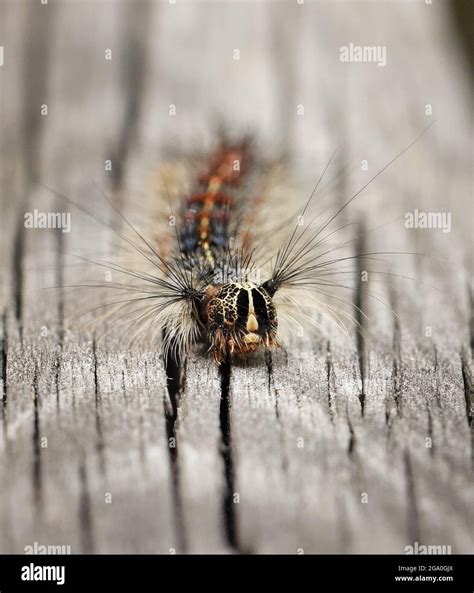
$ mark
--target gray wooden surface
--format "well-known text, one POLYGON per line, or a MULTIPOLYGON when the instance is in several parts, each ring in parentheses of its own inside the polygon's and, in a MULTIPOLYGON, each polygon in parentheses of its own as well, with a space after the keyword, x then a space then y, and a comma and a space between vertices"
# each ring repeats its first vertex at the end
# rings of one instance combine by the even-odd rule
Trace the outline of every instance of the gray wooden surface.
MULTIPOLYGON (((1 266, 0 553, 20 552, 33 543, 71 546, 72 553, 236 553, 401 553, 413 543, 451 546, 452 552, 474 553, 473 489, 471 239, 470 156, 473 146, 467 69, 454 37, 447 2, 268 2, 48 1, 0 0, 0 43, 5 49, 0 74, 1 197, 2 201, 1 266), (110 233, 72 208, 72 233, 24 229, 25 211, 64 211, 65 204, 44 186, 53 187, 107 218, 94 181, 125 208, 150 188, 152 172, 170 151, 192 152, 206 146, 220 121, 233 130, 254 130, 270 157, 285 148, 307 193, 332 150, 339 148, 336 167, 345 170, 336 183, 329 183, 324 209, 337 207, 435 119, 433 128, 345 211, 341 225, 353 220, 374 231, 385 250, 419 252, 431 257, 399 256, 390 271, 418 280, 371 274, 369 285, 398 315, 367 296, 361 282, 346 297, 361 305, 365 340, 326 327, 318 334, 305 330, 292 336, 281 351, 234 366, 228 385, 198 347, 187 359, 184 386, 176 401, 169 400, 162 360, 152 348, 125 349, 113 333, 101 341, 91 327, 79 330, 78 317, 87 304, 74 289, 43 290, 49 286, 74 284, 82 268, 69 252, 101 255, 110 245, 110 233), (387 46, 387 65, 340 63, 339 47, 350 43, 387 46), (452 213, 452 231, 404 229, 403 214, 414 209, 452 213), (103 171, 106 159, 112 159, 113 173, 103 171), (363 159, 368 161, 369 172, 360 170, 363 159)), ((362 254, 378 242, 366 233, 350 247, 362 254)))

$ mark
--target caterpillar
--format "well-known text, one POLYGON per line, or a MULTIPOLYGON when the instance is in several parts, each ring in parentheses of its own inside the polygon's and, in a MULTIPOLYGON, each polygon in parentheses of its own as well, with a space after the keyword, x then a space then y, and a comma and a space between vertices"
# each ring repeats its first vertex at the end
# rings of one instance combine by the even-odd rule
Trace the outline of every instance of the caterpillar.
MULTIPOLYGON (((338 275, 353 273, 355 268, 343 266, 361 258, 374 259, 385 252, 372 252, 342 256, 336 254, 351 242, 341 241, 339 235, 346 225, 333 230, 331 225, 354 199, 425 133, 427 128, 339 207, 324 213, 311 214, 309 222, 305 221, 334 155, 326 163, 308 200, 294 212, 288 213, 291 196, 278 188, 282 165, 278 161, 270 163, 259 160, 253 138, 247 137, 232 141, 222 136, 210 157, 184 172, 172 167, 160 172, 158 192, 167 194, 170 204, 178 199, 178 213, 169 215, 169 236, 159 235, 152 239, 145 237, 113 203, 109 203, 134 238, 113 227, 114 234, 141 259, 127 264, 124 258, 119 263, 84 259, 126 276, 128 283, 107 283, 106 288, 112 288, 128 296, 100 305, 97 309, 107 308, 105 317, 114 319, 114 325, 127 322, 125 333, 132 332, 131 339, 137 339, 145 332, 152 341, 158 343, 166 358, 170 353, 178 360, 197 342, 205 342, 208 353, 218 365, 235 357, 245 357, 260 349, 269 350, 279 348, 289 332, 303 325, 318 325, 318 317, 328 316, 344 329, 347 322, 357 323, 356 316, 345 309, 355 305, 337 295, 334 289, 353 289, 335 280, 338 275), (180 177, 187 177, 186 183, 180 182, 180 177), (271 209, 265 212, 264 203, 271 209), (277 211, 280 206, 286 214, 277 211)), ((153 220, 159 215, 150 210, 145 217, 153 220)), ((89 214, 83 206, 74 204, 89 214)))

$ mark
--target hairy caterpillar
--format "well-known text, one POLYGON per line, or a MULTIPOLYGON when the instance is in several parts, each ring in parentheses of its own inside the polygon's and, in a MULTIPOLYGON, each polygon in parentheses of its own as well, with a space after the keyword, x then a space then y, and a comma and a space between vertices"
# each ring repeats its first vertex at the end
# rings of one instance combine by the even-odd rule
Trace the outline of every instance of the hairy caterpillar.
MULTIPOLYGON (((326 163, 310 196, 300 208, 289 214, 288 195, 276 195, 280 165, 259 162, 252 139, 248 138, 232 141, 222 137, 210 158, 192 165, 190 171, 171 166, 160 173, 158 191, 167 195, 171 206, 176 197, 180 208, 169 216, 168 237, 161 234, 152 238, 141 233, 118 208, 109 202, 119 217, 121 230, 113 227, 113 232, 140 259, 129 262, 123 257, 119 263, 101 260, 93 262, 126 277, 127 283, 109 282, 105 287, 125 296, 103 303, 96 309, 105 309, 105 319, 112 319, 114 328, 122 324, 132 340, 139 339, 145 332, 152 343, 158 343, 166 357, 171 353, 179 359, 197 341, 205 342, 209 353, 218 365, 235 356, 245 356, 261 348, 268 350, 279 347, 286 333, 308 323, 318 325, 318 316, 331 316, 343 329, 346 322, 356 323, 354 314, 346 310, 355 305, 337 295, 335 289, 353 290, 336 279, 339 275, 354 273, 352 265, 357 258, 375 259, 386 251, 339 255, 353 239, 341 242, 340 234, 349 224, 334 229, 330 226, 358 195, 424 134, 425 130, 338 208, 333 208, 327 213, 310 214, 310 209, 334 155, 326 163), (260 207, 265 201, 271 213, 260 207), (284 214, 277 211, 279 206, 284 208, 284 214)), ((152 209, 144 214, 154 222, 159 215, 152 209)), ((80 285, 92 288, 97 284, 80 285)), ((89 214, 85 208, 74 204, 89 214)))

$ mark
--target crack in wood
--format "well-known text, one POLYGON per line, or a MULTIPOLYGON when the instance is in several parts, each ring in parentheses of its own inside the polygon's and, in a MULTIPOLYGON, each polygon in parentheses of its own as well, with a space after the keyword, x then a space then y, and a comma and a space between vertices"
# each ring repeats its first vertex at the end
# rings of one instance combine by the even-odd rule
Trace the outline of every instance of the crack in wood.
POLYGON ((347 409, 347 421, 349 429, 350 435, 349 443, 348 446, 348 450, 347 450, 349 457, 352 457, 354 453, 356 444, 356 440, 354 431, 352 423, 350 420, 349 416, 349 412, 347 409))
POLYGON ((1 412, 2 426, 2 435, 6 453, 8 454, 10 450, 8 435, 8 418, 7 420, 8 410, 7 406, 8 402, 8 395, 7 372, 8 358, 7 349, 8 345, 7 326, 7 320, 6 309, 2 316, 1 354, 0 362, 1 366, 2 390, 2 404, 0 408, 1 412))
POLYGON ((95 423, 97 440, 96 441, 96 450, 98 457, 100 470, 103 475, 106 473, 105 452, 105 445, 102 425, 101 412, 101 397, 98 376, 98 361, 96 340, 94 336, 92 349, 93 355, 94 392, 95 412, 95 423))
POLYGON ((232 444, 231 413, 230 380, 231 382, 231 362, 230 357, 226 357, 219 368, 221 383, 221 394, 219 416, 222 441, 222 457, 224 465, 225 484, 226 486, 223 497, 223 511, 225 535, 228 545, 236 551, 240 551, 238 539, 237 526, 237 519, 234 501, 235 487, 235 477, 232 444))
POLYGON ((21 344, 23 341, 23 286, 24 282, 23 275, 24 245, 24 218, 22 213, 20 212, 17 222, 12 254, 12 263, 13 277, 12 281, 13 287, 13 292, 14 314, 18 327, 21 344))
POLYGON ((461 364, 463 380, 466 415, 467 421, 470 428, 471 438, 471 466, 474 470, 474 425, 473 420, 474 384, 471 367, 470 367, 466 351, 463 351, 461 355, 461 364))
POLYGON ((280 395, 279 391, 274 384, 272 352, 266 350, 265 355, 265 361, 267 370, 268 382, 267 384, 268 388, 268 393, 270 397, 274 397, 275 405, 275 415, 279 431, 279 436, 282 455, 282 461, 281 465, 283 473, 287 475, 289 462, 288 457, 285 451, 284 428, 281 417, 279 402, 280 395))
POLYGON ((56 397, 56 404, 59 411, 60 405, 60 377, 64 346, 64 320, 65 316, 64 291, 63 287, 64 285, 64 233, 57 231, 55 237, 56 235, 56 286, 58 286, 58 300, 57 305, 58 327, 58 353, 56 359, 56 371, 55 375, 56 397))
POLYGON ((366 300, 364 294, 362 277, 364 272, 363 265, 364 260, 360 256, 367 251, 365 227, 363 223, 359 222, 358 226, 359 230, 355 248, 356 253, 357 279, 355 295, 355 314, 357 326, 356 339, 356 345, 357 349, 359 370, 361 379, 361 389, 359 395, 359 400, 361 408, 361 415, 364 416, 366 392, 367 358, 366 351, 367 347, 366 342, 367 321, 365 316, 366 300))
POLYGON ((327 388, 327 393, 328 409, 330 418, 332 423, 334 420, 334 413, 332 404, 331 389, 332 365, 332 359, 331 354, 330 343, 328 340, 327 344, 326 357, 326 366, 327 388))
POLYGON ((429 404, 430 403, 426 402, 427 413, 428 419, 428 437, 430 440, 431 445, 429 448, 431 457, 432 456, 434 456, 435 452, 435 444, 433 434, 433 420, 429 404))
POLYGON ((38 369, 36 364, 33 380, 33 404, 34 408, 33 413, 33 428, 32 441, 33 453, 32 476, 33 492, 35 504, 39 512, 42 512, 43 493, 42 472, 40 434, 40 415, 39 410, 40 402, 40 398, 38 382, 38 369))
POLYGON ((472 375, 471 370, 464 352, 461 357, 461 363, 463 379, 466 411, 466 415, 469 426, 473 427, 472 426, 472 421, 473 413, 472 415, 474 392, 474 387, 472 375))
MULTIPOLYGON (((265 351, 265 362, 267 370, 267 387, 269 396, 273 395, 272 394, 272 387, 274 390, 273 369, 273 362, 272 357, 270 351, 265 351)), ((276 404, 276 414, 278 420, 279 418, 279 412, 276 404)))
POLYGON ((175 527, 176 535, 179 549, 185 554, 187 550, 187 540, 185 530, 181 489, 181 477, 179 468, 178 431, 178 412, 180 395, 185 385, 186 361, 177 360, 171 351, 164 358, 164 366, 166 375, 168 398, 164 397, 163 401, 165 418, 167 441, 167 446, 169 457, 172 491, 172 498, 174 507, 175 527))

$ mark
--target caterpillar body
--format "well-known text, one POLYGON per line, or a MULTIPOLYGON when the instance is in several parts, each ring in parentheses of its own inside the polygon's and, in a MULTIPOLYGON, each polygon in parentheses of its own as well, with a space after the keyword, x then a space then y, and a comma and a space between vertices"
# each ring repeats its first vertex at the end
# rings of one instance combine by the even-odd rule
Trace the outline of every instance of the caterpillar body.
MULTIPOLYGON (((152 239, 147 238, 111 203, 132 235, 112 229, 140 260, 126 265, 126 260, 92 262, 126 276, 127 283, 110 282, 102 286, 128 296, 100 305, 107 310, 104 317, 113 319, 114 328, 125 323, 125 333, 131 333, 131 340, 145 335, 154 344, 159 343, 165 358, 171 353, 179 360, 196 342, 206 342, 208 352, 218 365, 237 356, 244 357, 260 349, 268 350, 280 347, 291 332, 314 324, 321 329, 321 319, 329 318, 345 331, 348 323, 358 325, 353 299, 343 299, 338 291, 355 289, 347 279, 359 270, 357 262, 364 258, 376 260, 377 252, 354 254, 350 249, 352 240, 341 241, 341 234, 351 225, 345 224, 335 229, 331 226, 341 213, 366 187, 419 139, 426 131, 408 145, 339 208, 330 208, 328 216, 325 212, 311 213, 311 206, 333 157, 327 161, 310 196, 292 212, 293 195, 279 185, 281 164, 259 162, 252 138, 231 141, 222 138, 210 158, 186 172, 187 183, 177 183, 178 174, 171 168, 160 172, 159 191, 167 194, 171 203, 178 197, 178 214, 169 216, 171 234, 167 237, 161 234, 152 239)), ((149 209, 145 216, 155 222, 156 213, 149 209)))
POLYGON ((198 191, 186 199, 182 213, 183 224, 179 232, 178 246, 182 264, 191 274, 193 291, 190 297, 193 303, 191 318, 205 334, 215 361, 220 364, 227 355, 253 353, 261 344, 266 348, 278 347, 277 332, 278 323, 276 311, 272 301, 272 291, 265 283, 258 285, 248 279, 251 272, 250 257, 237 247, 236 225, 230 220, 236 213, 237 207, 235 193, 244 182, 250 171, 252 161, 249 143, 244 141, 235 145, 222 145, 211 159, 208 170, 198 177, 198 191))

